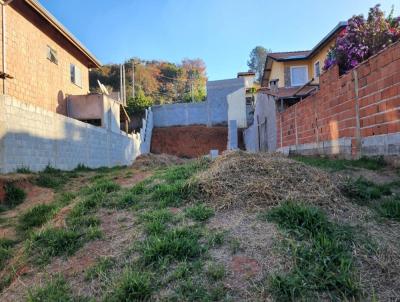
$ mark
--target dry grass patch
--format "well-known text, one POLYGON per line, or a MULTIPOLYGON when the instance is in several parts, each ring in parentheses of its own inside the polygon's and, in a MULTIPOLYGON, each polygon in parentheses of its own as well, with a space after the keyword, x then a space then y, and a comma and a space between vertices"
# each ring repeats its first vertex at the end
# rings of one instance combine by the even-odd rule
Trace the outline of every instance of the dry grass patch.
POLYGON ((217 209, 224 209, 232 207, 261 207, 277 205, 282 201, 290 199, 302 200, 319 205, 328 205, 336 202, 341 199, 341 194, 328 173, 323 171, 292 160, 277 154, 252 154, 238 151, 226 153, 215 160, 209 169, 199 174, 197 180, 200 189, 208 198, 208 202, 217 209))

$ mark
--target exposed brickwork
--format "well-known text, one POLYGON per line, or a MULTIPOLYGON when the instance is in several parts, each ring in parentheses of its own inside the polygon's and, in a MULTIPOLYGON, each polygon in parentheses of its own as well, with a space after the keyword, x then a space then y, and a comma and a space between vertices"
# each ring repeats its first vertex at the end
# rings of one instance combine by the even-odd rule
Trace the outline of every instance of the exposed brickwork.
MULTIPOLYGON (((5 50, 6 56, 6 72, 15 78, 5 80, 5 94, 6 94, 41 107, 50 111, 66 115, 66 95, 71 94, 86 94, 89 90, 87 60, 75 47, 31 9, 27 5, 24 1, 16 0, 5 9, 6 21, 5 50), (80 68, 82 76, 82 87, 73 84, 70 79, 70 63, 80 68), (47 45, 57 51, 58 59, 58 65, 47 59, 47 45)), ((0 93, 3 93, 3 81, 1 81, 0 93)), ((0 62, 2 62, 2 54, 0 50, 0 62)))
POLYGON ((184 157, 192 158, 208 154, 211 149, 218 149, 220 153, 227 148, 228 127, 185 126, 183 127, 154 128, 152 136, 151 151, 153 153, 159 154, 164 153, 184 157))
POLYGON ((320 84, 320 91, 291 107, 282 113, 277 115, 278 148, 337 140, 343 138, 348 138, 352 140, 351 147, 353 156, 359 151, 357 143, 360 139, 378 135, 396 133, 400 132, 400 44, 398 43, 388 48, 359 66, 355 70, 358 76, 359 109, 360 137, 357 141, 356 87, 354 75, 352 71, 345 75, 339 77, 337 66, 321 75, 320 84))

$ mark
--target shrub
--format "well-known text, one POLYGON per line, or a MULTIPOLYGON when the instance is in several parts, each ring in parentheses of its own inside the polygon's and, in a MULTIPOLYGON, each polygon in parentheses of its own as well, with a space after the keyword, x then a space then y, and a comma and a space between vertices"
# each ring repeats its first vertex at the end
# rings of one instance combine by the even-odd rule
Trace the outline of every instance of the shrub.
POLYGON ((15 186, 14 184, 7 184, 5 187, 5 203, 7 207, 12 208, 20 204, 25 200, 26 196, 26 194, 24 190, 15 186))
POLYGON ((335 45, 329 53, 325 61, 324 67, 325 71, 333 65, 338 64, 341 75, 342 74, 352 69, 362 62, 386 47, 400 38, 400 26, 399 24, 400 18, 393 18, 393 10, 387 19, 384 13, 378 4, 370 10, 366 20, 363 15, 354 16, 348 20, 348 24, 345 30, 338 37, 335 45))

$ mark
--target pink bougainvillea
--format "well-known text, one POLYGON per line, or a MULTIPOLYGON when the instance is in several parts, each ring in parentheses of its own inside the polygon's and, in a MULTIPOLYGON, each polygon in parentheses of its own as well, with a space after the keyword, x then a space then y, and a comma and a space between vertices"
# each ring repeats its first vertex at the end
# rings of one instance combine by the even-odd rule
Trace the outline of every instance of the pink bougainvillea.
POLYGON ((391 13, 387 18, 379 5, 377 5, 370 9, 367 19, 362 15, 354 16, 348 20, 347 26, 338 36, 334 47, 329 52, 324 64, 324 70, 329 69, 332 65, 338 64, 341 75, 352 69, 362 62, 394 42, 400 39, 400 17, 394 18, 391 13))

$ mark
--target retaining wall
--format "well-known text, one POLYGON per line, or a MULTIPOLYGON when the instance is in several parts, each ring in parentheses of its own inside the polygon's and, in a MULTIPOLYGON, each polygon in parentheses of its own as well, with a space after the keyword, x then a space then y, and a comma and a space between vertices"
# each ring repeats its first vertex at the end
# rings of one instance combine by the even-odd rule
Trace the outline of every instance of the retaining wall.
POLYGON ((151 152, 157 154, 165 153, 182 157, 192 158, 209 154, 211 149, 217 149, 221 153, 227 149, 228 128, 226 127, 187 126, 183 127, 154 128, 153 131, 151 147, 151 152))
MULTIPOLYGON (((150 144, 151 135, 138 134, 128 135, 124 132, 116 133, 106 129, 94 126, 48 111, 36 106, 19 101, 9 96, 0 95, 0 173, 14 172, 17 168, 26 167, 33 171, 43 170, 47 165, 64 170, 72 170, 79 164, 83 164, 94 169, 105 166, 130 165, 139 154, 148 152, 149 148, 142 147, 150 144)), ((151 132, 151 121, 145 123, 151 132)))
POLYGON ((282 112, 277 114, 277 137, 279 151, 286 153, 341 155, 347 157, 382 155, 400 155, 400 44, 396 43, 363 63, 348 73, 340 77, 337 65, 320 76, 320 91, 282 112))

